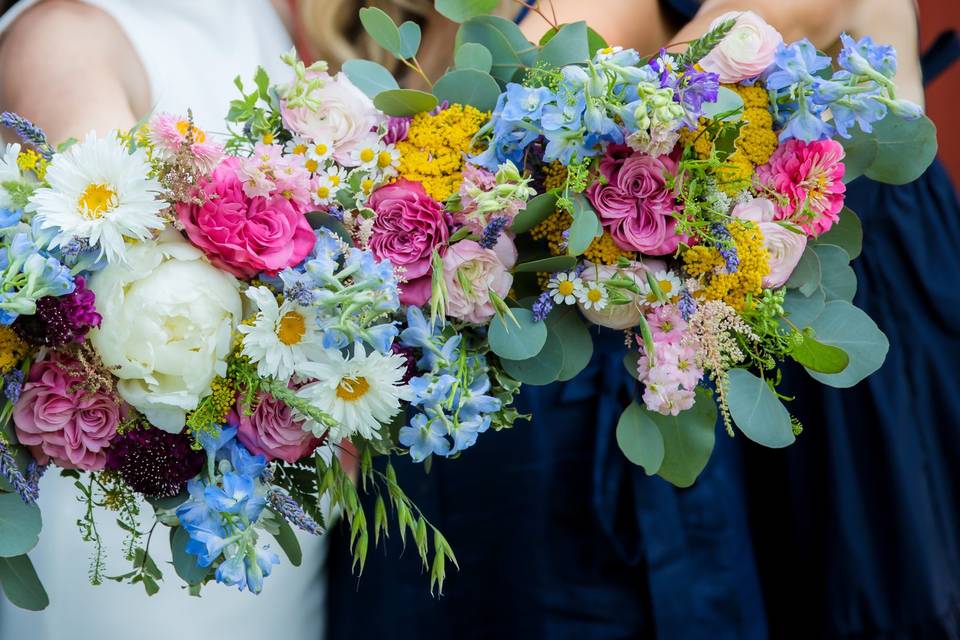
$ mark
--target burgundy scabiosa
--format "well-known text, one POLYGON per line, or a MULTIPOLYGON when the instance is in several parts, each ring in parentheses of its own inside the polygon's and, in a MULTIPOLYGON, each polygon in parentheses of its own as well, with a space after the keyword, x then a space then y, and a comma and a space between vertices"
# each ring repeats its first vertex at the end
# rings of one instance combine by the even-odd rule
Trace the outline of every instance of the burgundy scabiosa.
POLYGON ((129 487, 147 497, 168 497, 178 494, 188 481, 200 472, 206 460, 203 452, 192 449, 189 436, 183 433, 175 434, 151 427, 146 429, 133 429, 115 437, 107 453, 106 468, 119 473, 129 487))
POLYGON ((71 343, 81 343, 91 328, 100 326, 102 318, 95 308, 95 293, 86 287, 84 276, 76 276, 75 281, 75 290, 66 296, 46 296, 36 300, 36 314, 19 316, 13 325, 13 329, 26 341, 38 346, 56 347, 71 343))

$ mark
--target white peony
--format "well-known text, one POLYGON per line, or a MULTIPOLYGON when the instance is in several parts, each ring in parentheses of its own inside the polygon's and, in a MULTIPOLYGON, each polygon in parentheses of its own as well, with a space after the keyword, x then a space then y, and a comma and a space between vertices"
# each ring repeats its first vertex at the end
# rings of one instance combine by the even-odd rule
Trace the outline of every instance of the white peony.
POLYGON ((131 245, 126 251, 126 263, 111 264, 91 277, 90 286, 96 296, 96 307, 103 317, 101 327, 91 333, 92 344, 106 366, 119 378, 118 390, 122 398, 142 413, 155 426, 169 432, 180 432, 184 426, 186 412, 196 408, 201 398, 209 394, 213 377, 227 373, 225 359, 230 350, 232 334, 242 318, 242 303, 236 279, 206 262, 201 251, 188 243, 175 231, 168 229, 155 241, 131 245))

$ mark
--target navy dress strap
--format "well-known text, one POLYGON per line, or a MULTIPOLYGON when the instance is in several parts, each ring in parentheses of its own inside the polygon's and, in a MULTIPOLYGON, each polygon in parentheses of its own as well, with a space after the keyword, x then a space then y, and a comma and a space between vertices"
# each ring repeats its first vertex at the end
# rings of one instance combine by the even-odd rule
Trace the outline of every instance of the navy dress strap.
POLYGON ((960 38, 956 30, 951 29, 940 34, 931 46, 923 54, 921 60, 923 80, 925 87, 933 81, 956 62, 960 57, 960 38))

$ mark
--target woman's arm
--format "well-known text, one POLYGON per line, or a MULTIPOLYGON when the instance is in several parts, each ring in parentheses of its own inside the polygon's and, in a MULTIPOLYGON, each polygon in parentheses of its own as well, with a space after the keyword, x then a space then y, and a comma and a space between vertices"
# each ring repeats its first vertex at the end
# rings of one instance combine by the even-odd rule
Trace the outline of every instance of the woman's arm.
POLYGON ((80 136, 95 128, 101 135, 112 129, 130 127, 137 121, 135 114, 149 111, 149 86, 139 58, 119 26, 111 17, 101 10, 82 3, 65 0, 48 0, 25 12, 9 29, 0 41, 0 109, 14 111, 28 118, 44 129, 53 143, 80 136))

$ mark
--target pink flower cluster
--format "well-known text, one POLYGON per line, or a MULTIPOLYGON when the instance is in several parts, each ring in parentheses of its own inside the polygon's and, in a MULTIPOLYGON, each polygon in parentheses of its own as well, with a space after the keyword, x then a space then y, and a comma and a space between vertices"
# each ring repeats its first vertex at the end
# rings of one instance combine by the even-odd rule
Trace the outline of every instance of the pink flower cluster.
POLYGON ((494 174, 480 167, 467 163, 463 170, 463 179, 458 193, 461 209, 453 214, 454 222, 470 229, 474 233, 480 236, 492 217, 506 217, 511 221, 526 205, 525 200, 513 199, 502 202, 503 206, 494 212, 484 211, 478 211, 478 195, 492 191, 496 186, 496 178, 494 174))
MULTIPOLYGON (((654 341, 654 355, 643 352, 638 362, 638 379, 646 385, 642 398, 647 408, 664 415, 676 415, 692 407, 695 401, 695 389, 704 372, 694 364, 695 351, 692 346, 680 344, 687 326, 676 305, 662 305, 646 315, 654 341)), ((641 339, 639 347, 644 348, 641 339)))
POLYGON ((180 153, 185 145, 189 145, 189 150, 196 167, 203 172, 211 171, 223 155, 224 151, 223 146, 216 142, 207 140, 205 132, 193 126, 187 118, 180 117, 167 113, 158 113, 149 120, 148 127, 148 136, 154 147, 163 157, 170 158, 180 153))

